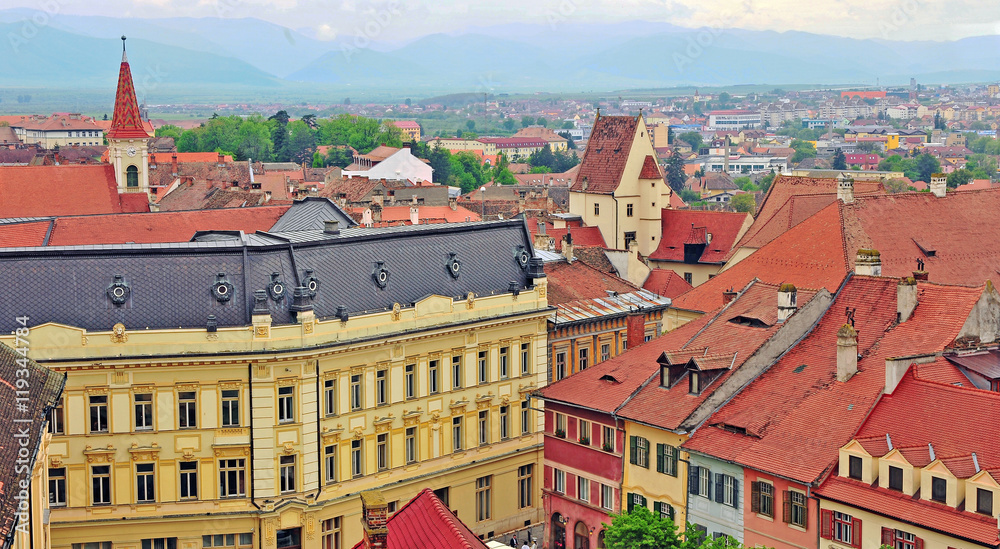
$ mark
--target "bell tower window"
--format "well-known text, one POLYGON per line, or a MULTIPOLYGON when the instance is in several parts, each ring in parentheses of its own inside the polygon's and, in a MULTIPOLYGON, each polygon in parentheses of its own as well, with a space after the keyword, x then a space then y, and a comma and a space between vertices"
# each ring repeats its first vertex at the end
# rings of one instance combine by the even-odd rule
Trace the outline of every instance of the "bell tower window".
POLYGON ((138 168, 133 165, 129 165, 126 170, 126 187, 139 187, 139 179, 138 168))

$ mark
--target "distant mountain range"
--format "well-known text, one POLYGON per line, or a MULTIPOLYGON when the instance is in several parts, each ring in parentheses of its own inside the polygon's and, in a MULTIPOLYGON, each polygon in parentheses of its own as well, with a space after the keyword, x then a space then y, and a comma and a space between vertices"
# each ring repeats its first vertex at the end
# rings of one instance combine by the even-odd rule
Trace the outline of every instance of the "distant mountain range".
POLYGON ((129 55, 137 88, 155 97, 157 89, 239 87, 277 90, 311 84, 331 89, 396 91, 418 96, 446 92, 513 93, 541 91, 603 91, 694 86, 825 84, 844 85, 907 84, 911 76, 929 84, 1000 80, 1000 36, 973 37, 953 42, 862 40, 798 32, 691 29, 666 24, 639 22, 609 24, 503 25, 469 28, 450 34, 434 34, 403 44, 374 43, 367 49, 353 49, 351 36, 333 42, 314 39, 298 31, 255 19, 198 18, 134 19, 64 15, 53 16, 41 27, 29 22, 32 10, 14 9, 0 11, 0 58, 0 87, 113 88, 121 33, 129 34, 129 55))

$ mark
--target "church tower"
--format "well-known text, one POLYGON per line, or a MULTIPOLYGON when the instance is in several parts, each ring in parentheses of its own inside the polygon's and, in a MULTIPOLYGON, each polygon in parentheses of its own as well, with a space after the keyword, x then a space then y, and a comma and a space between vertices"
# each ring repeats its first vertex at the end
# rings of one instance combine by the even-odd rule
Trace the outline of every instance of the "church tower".
POLYGON ((109 162, 114 166, 117 185, 119 193, 149 193, 148 141, 150 137, 144 128, 129 66, 125 50, 126 37, 122 35, 123 53, 118 82, 112 123, 107 135, 109 150, 109 162))

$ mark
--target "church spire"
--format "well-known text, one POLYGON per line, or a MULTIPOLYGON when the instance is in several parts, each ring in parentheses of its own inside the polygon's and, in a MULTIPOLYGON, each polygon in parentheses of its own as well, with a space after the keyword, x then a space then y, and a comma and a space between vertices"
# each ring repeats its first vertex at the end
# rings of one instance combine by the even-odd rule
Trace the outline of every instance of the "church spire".
POLYGON ((123 47, 123 53, 116 95, 114 113, 111 127, 107 135, 108 138, 139 138, 144 139, 150 137, 143 126, 125 48, 126 37, 122 35, 123 47))

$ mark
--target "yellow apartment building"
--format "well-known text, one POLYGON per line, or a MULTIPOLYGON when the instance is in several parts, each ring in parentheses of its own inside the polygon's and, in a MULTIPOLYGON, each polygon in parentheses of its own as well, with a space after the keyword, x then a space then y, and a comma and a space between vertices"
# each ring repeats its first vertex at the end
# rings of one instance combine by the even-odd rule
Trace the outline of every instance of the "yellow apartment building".
POLYGON ((392 509, 429 487, 478 535, 494 536, 542 520, 540 489, 542 415, 527 396, 546 383, 547 282, 523 221, 373 228, 266 234, 204 233, 189 243, 0 251, 0 265, 11 278, 16 295, 0 304, 3 335, 17 314, 32 318, 30 358, 68 377, 62 400, 51 416, 51 441, 43 460, 49 488, 51 547, 59 549, 321 548, 349 547, 362 538, 360 491, 381 489, 392 509))

